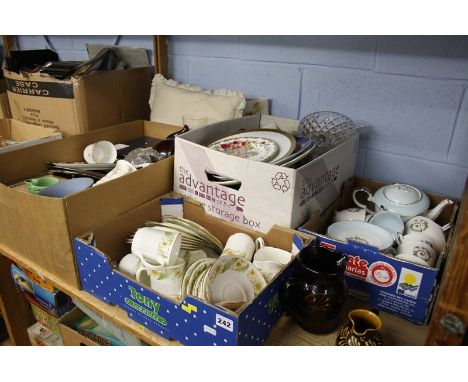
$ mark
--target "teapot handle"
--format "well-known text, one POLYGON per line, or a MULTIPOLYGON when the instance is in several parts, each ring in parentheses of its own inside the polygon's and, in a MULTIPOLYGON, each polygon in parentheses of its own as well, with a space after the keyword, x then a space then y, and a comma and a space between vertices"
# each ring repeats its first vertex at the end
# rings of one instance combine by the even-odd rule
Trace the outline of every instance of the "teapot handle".
POLYGON ((368 195, 367 200, 368 201, 373 201, 373 197, 372 193, 369 188, 363 187, 362 188, 358 188, 353 190, 352 197, 354 203, 359 207, 364 209, 369 213, 373 215, 375 212, 369 209, 366 205, 361 203, 357 200, 356 195, 357 193, 362 192, 366 193, 368 195))

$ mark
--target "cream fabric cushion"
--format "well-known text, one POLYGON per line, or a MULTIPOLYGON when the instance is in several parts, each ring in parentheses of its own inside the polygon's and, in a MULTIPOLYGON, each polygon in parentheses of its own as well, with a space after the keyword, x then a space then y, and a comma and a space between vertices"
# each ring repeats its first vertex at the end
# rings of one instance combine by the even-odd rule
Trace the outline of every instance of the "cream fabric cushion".
POLYGON ((188 84, 180 84, 173 80, 168 80, 158 73, 153 79, 149 103, 151 110, 151 121, 180 126, 183 126, 183 117, 194 118, 206 118, 208 123, 212 123, 229 119, 242 117, 246 102, 244 95, 240 92, 226 89, 220 89, 212 91, 188 84))

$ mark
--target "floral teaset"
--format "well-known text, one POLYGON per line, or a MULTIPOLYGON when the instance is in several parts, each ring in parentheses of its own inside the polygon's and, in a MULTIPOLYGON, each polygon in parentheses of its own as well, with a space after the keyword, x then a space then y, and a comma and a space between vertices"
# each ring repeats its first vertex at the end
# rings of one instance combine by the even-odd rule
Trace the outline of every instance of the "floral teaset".
POLYGON ((263 289, 292 259, 292 253, 278 248, 267 246, 261 237, 254 239, 243 233, 235 233, 228 238, 225 246, 210 232, 195 222, 177 216, 164 216, 161 222, 147 222, 145 227, 138 229, 128 241, 131 245, 131 253, 123 257, 119 264, 119 270, 161 294, 179 301, 188 294, 210 303, 234 311, 251 302, 263 289))

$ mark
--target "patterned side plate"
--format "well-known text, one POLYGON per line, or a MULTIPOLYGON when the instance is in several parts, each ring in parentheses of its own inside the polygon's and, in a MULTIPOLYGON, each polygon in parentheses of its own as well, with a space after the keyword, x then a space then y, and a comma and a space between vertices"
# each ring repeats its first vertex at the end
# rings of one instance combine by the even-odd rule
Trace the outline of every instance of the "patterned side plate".
POLYGON ((243 258, 236 256, 221 256, 213 265, 209 273, 207 282, 208 294, 211 303, 216 304, 225 301, 242 301, 251 302, 261 291, 267 284, 264 278, 258 269, 250 262, 243 258))

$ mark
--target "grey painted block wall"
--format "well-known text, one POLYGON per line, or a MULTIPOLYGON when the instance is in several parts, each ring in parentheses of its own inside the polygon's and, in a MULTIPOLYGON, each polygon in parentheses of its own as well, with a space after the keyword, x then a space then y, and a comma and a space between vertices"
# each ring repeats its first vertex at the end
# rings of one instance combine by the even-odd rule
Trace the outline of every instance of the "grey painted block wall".
MULTIPOLYGON (((171 77, 182 82, 190 82, 208 88, 227 87, 242 91, 247 96, 261 96, 271 98, 271 112, 275 115, 299 119, 313 111, 330 110, 341 112, 371 127, 361 139, 356 175, 383 180, 406 182, 431 191, 457 197, 462 193, 468 171, 468 37, 399 36, 170 36, 169 41, 169 60, 171 77)), ((117 36, 50 36, 50 41, 63 60, 86 59, 85 43, 115 43, 117 36)), ((121 36, 120 45, 146 47, 149 51, 153 48, 151 36, 121 36)), ((20 36, 21 49, 38 48, 48 46, 42 36, 20 36)))

